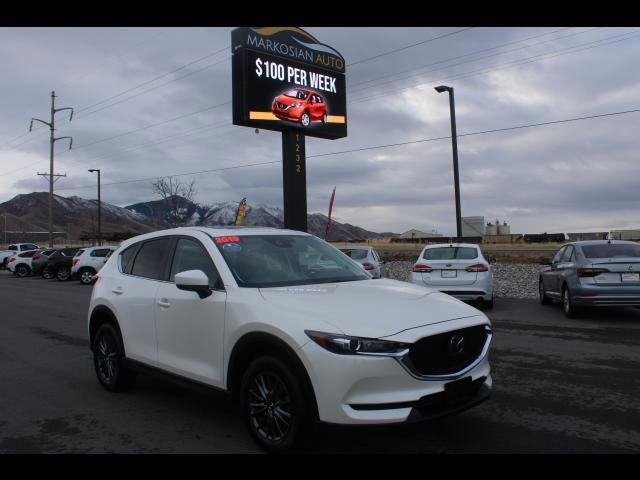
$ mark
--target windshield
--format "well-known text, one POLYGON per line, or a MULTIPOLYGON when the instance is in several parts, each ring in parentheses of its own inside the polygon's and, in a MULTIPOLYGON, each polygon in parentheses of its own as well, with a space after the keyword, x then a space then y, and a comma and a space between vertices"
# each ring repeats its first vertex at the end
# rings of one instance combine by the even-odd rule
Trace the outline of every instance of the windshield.
POLYGON ((476 249, 471 247, 440 247, 434 248, 426 249, 422 257, 426 260, 469 260, 477 258, 478 254, 476 249))
POLYGON ((345 257, 337 250, 325 242, 313 236, 285 235, 256 235, 248 236, 212 237, 234 276, 239 286, 256 288, 300 285, 354 281, 371 279, 369 275, 357 264, 345 257))
POLYGON ((339 249, 344 253, 351 258, 355 260, 363 260, 367 258, 368 252, 367 250, 361 249, 341 249, 343 248, 339 249))
POLYGON ((302 99, 306 99, 308 95, 307 92, 302 91, 294 89, 285 93, 285 96, 293 98, 302 99))
POLYGON ((600 244, 598 245, 582 245, 581 248, 586 258, 603 258, 626 257, 640 257, 640 244, 600 244))

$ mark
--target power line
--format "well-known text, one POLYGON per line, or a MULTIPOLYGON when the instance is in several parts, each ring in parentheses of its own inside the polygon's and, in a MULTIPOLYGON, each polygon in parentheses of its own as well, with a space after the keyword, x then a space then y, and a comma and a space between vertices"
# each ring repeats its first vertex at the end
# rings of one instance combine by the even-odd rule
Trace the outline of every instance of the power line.
POLYGON ((110 108, 118 104, 129 101, 131 99, 163 87, 169 84, 195 74, 201 72, 214 66, 224 62, 230 59, 232 57, 227 57, 219 61, 208 64, 198 69, 188 73, 182 76, 172 79, 162 84, 144 90, 119 101, 111 103, 107 105, 89 112, 86 114, 81 116, 80 118, 83 119, 105 109, 110 108))
MULTIPOLYGON (((352 93, 358 93, 368 89, 395 82, 404 80, 436 71, 461 65, 463 64, 476 62, 481 60, 514 52, 520 50, 555 41, 586 33, 603 27, 595 27, 583 31, 577 32, 547 40, 526 45, 502 52, 495 53, 453 64, 444 66, 424 72, 399 79, 391 80, 386 82, 378 83, 352 91, 352 93)), ((551 34, 549 32, 544 34, 531 37, 490 48, 480 50, 463 55, 447 59, 442 60, 425 65, 384 76, 351 85, 352 87, 366 83, 370 83, 397 76, 402 74, 459 59, 484 52, 494 50, 542 36, 551 34)))
MULTIPOLYGON (((567 123, 590 119, 602 118, 640 112, 640 108, 626 110, 571 118, 551 121, 534 123, 488 130, 464 133, 456 135, 459 137, 473 136, 522 129, 567 123)), ((105 183, 102 185, 116 185, 143 182, 160 178, 174 177, 218 172, 250 167, 281 163, 281 160, 245 164, 233 166, 158 176, 148 177, 143 178, 105 183)), ((386 148, 450 139, 452 136, 443 136, 424 139, 365 147, 361 148, 310 155, 305 158, 310 158, 337 155, 386 148)), ((95 188, 95 185, 87 185, 85 186, 61 188, 57 190, 74 190, 88 188, 95 188)))
POLYGON ((157 126, 169 123, 184 118, 218 108, 222 106, 231 104, 231 101, 227 101, 222 103, 216 104, 200 110, 180 115, 176 117, 159 122, 155 123, 133 130, 109 137, 104 138, 96 140, 92 142, 86 144, 82 144, 76 147, 73 151, 93 145, 107 141, 125 136, 134 133, 152 128, 157 126))
MULTIPOLYGON (((153 40, 166 33, 175 27, 170 27, 159 32, 156 32, 144 40, 118 53, 107 56, 105 59, 110 59, 111 57, 122 58, 140 46, 153 40)), ((94 74, 95 72, 99 71, 101 67, 108 62, 104 61, 97 68, 92 70, 77 80, 79 81, 83 80, 94 74)), ((19 135, 1 145, 0 148, 2 148, 16 140, 28 135, 28 132, 19 135)), ((38 96, 30 103, 22 108, 27 109, 45 97, 38 96)), ((45 128, 43 127, 39 127, 36 129, 45 128)), ((68 82, 62 85, 68 85, 68 82)))
POLYGON ((385 56, 412 48, 416 46, 424 44, 447 37, 469 30, 475 27, 468 27, 441 35, 419 42, 399 48, 395 49, 370 57, 363 59, 347 64, 347 66, 352 66, 366 62, 385 56))
POLYGON ((82 112, 113 99, 123 95, 155 81, 177 72, 189 66, 216 55, 226 50, 230 49, 230 45, 215 51, 178 67, 170 71, 157 76, 149 80, 145 81, 100 101, 82 108, 78 109, 78 113, 82 112))
POLYGON ((598 40, 575 45, 559 51, 540 54, 509 62, 492 66, 488 68, 467 72, 458 73, 453 76, 416 83, 406 87, 387 90, 368 96, 358 98, 348 103, 352 105, 364 102, 374 98, 383 97, 403 91, 409 90, 418 86, 438 82, 449 81, 476 75, 491 73, 497 70, 539 61, 545 57, 551 58, 580 52, 632 39, 638 36, 637 30, 631 32, 615 35, 598 40), (626 36, 628 38, 618 38, 626 36))

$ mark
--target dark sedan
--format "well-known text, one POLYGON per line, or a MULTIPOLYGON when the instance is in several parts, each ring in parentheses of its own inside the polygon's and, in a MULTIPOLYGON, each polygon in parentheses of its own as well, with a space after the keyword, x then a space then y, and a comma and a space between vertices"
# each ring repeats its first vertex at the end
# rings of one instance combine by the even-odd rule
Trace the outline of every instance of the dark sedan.
POLYGON ((42 276, 46 278, 56 278, 60 281, 66 281, 70 279, 72 275, 71 274, 72 261, 79 248, 62 248, 64 249, 59 249, 51 254, 42 272, 42 276))
POLYGON ((576 317, 579 313, 580 308, 588 306, 640 306, 640 244, 631 241, 611 240, 596 240, 570 243, 561 247, 554 257, 548 269, 540 273, 539 282, 539 294, 541 303, 550 304, 553 299, 561 300, 565 315, 570 318, 576 317))

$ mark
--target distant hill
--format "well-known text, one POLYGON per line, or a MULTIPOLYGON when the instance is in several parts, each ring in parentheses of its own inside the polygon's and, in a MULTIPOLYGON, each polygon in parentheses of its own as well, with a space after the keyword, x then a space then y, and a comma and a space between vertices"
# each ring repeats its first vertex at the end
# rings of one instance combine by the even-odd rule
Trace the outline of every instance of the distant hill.
MULTIPOLYGON (((136 203, 123 208, 102 201, 102 232, 128 232, 135 235, 167 227, 170 211, 167 202, 158 200, 136 203)), ((88 200, 77 196, 65 197, 55 195, 53 218, 55 231, 66 231, 69 239, 78 239, 84 234, 97 231, 97 200, 88 200)), ((45 192, 35 192, 18 195, 10 200, 0 204, 0 214, 8 213, 8 230, 37 231, 48 231, 49 194, 45 192)), ((233 225, 237 206, 236 202, 215 203, 210 205, 200 205, 193 202, 184 201, 180 214, 186 225, 217 226, 233 225)), ((281 208, 260 204, 252 205, 248 203, 243 224, 247 226, 265 226, 279 228, 284 226, 284 213, 281 208)), ((333 221, 329 237, 330 241, 350 241, 392 236, 396 234, 381 234, 353 225, 333 221)), ((308 214, 309 232, 323 239, 327 219, 325 215, 318 213, 308 214)))

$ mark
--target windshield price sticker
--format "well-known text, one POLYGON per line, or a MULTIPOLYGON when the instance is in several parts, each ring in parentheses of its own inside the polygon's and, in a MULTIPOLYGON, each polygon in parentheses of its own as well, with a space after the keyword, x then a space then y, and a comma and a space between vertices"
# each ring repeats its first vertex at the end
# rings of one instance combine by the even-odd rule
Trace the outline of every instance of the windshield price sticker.
POLYGON ((215 237, 214 240, 216 244, 222 244, 236 242, 234 243, 240 242, 240 237, 236 236, 223 236, 219 237, 215 237))

